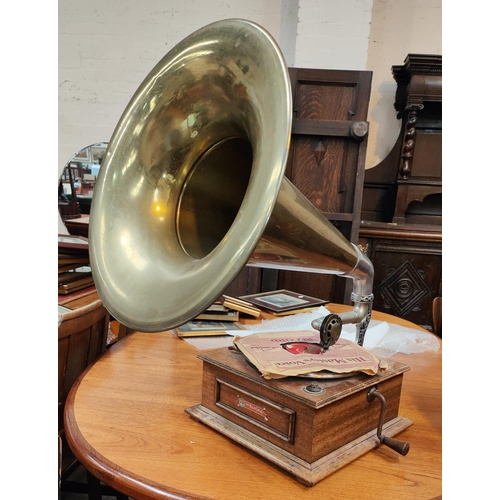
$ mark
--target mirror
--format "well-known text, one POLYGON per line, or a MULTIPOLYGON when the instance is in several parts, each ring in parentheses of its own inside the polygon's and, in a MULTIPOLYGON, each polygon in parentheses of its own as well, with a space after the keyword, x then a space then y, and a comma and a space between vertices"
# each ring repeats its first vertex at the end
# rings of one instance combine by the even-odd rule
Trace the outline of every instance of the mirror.
POLYGON ((91 205, 93 192, 98 173, 105 154, 108 142, 100 142, 85 147, 73 155, 64 167, 62 174, 59 180, 58 199, 59 212, 62 220, 78 218, 83 214, 89 214, 91 205))

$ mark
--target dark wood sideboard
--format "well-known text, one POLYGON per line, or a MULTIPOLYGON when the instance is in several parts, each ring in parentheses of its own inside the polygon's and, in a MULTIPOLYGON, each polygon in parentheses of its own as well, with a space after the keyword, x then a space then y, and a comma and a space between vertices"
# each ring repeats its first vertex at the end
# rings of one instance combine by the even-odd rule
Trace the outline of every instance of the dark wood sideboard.
POLYGON ((375 268, 374 299, 374 309, 398 316, 432 330, 432 302, 442 291, 442 59, 441 55, 409 54, 402 65, 393 66, 392 71, 397 87, 394 106, 401 123, 401 132, 391 152, 381 163, 365 172, 359 244, 372 261, 375 268))

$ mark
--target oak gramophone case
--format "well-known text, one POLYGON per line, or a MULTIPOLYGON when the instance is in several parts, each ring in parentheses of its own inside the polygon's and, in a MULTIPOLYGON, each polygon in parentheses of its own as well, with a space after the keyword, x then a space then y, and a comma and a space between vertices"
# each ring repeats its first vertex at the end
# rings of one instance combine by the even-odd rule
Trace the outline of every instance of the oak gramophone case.
POLYGON ((202 403, 185 410, 191 417, 204 423, 278 466, 304 484, 311 486, 380 444, 377 429, 381 413, 381 403, 368 401, 368 392, 375 387, 385 397, 386 405, 383 426, 384 436, 391 437, 410 426, 412 422, 398 414, 403 375, 410 367, 404 364, 388 361, 390 368, 374 376, 358 374, 343 378, 288 377, 276 380, 265 380, 244 356, 226 348, 210 350, 198 356, 203 362, 202 403))

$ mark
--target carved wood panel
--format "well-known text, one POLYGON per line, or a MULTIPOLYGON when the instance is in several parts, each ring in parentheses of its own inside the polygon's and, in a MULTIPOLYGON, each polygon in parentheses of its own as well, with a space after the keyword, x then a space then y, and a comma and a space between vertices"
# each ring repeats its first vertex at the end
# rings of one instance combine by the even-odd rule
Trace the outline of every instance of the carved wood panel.
POLYGON ((345 140, 333 138, 323 138, 311 139, 310 137, 298 136, 292 141, 293 155, 293 163, 296 165, 292 172, 291 179, 294 184, 315 206, 319 210, 327 215, 339 212, 351 211, 350 207, 346 207, 346 198, 349 185, 353 182, 348 177, 346 161, 347 155, 347 144, 345 140), (338 167, 332 169, 332 164, 338 167), (319 150, 322 154, 319 159, 319 150))
POLYGON ((440 295, 442 277, 441 272, 442 253, 440 242, 424 241, 410 241, 406 240, 396 241, 392 239, 365 238, 362 236, 360 241, 374 265, 375 272, 374 289, 374 309, 401 317, 430 329, 432 328, 432 302, 435 297, 440 295))

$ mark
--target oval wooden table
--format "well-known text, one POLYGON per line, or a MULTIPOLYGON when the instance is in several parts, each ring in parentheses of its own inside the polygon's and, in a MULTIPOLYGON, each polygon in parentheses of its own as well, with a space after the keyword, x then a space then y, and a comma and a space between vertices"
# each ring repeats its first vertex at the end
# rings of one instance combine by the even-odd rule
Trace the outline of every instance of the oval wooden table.
MULTIPOLYGON (((365 500, 381 499, 388 500, 440 498, 442 489, 442 429, 441 351, 416 354, 397 354, 390 358, 411 366, 403 378, 400 414, 415 423, 396 437, 410 443, 410 452, 404 458, 385 446, 376 448, 312 487, 305 486, 279 469, 205 425, 190 418, 184 409, 201 402, 202 361, 197 358, 198 350, 168 331, 157 333, 133 333, 115 344, 77 380, 68 397, 65 409, 65 428, 69 443, 76 456, 89 471, 109 485, 135 499, 215 499, 219 500, 296 498, 319 499, 365 500)), ((419 327, 401 319, 374 311, 372 318, 415 328, 419 327)), ((331 312, 349 311, 351 307, 329 304, 331 312)))

